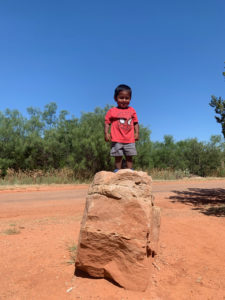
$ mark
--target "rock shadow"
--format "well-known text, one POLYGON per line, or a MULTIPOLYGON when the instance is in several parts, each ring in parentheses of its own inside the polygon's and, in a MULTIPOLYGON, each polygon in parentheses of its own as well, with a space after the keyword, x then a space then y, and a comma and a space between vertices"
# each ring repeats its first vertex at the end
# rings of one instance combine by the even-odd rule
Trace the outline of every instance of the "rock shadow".
POLYGON ((192 205, 194 210, 197 210, 206 215, 210 216, 225 217, 225 189, 219 188, 212 189, 192 188, 187 189, 189 190, 181 191, 171 191, 177 195, 170 196, 169 198, 173 203, 178 202, 180 202, 188 205, 192 205))
POLYGON ((77 277, 79 277, 91 279, 95 280, 104 279, 108 281, 114 285, 120 288, 124 288, 120 286, 117 282, 110 278, 102 277, 103 278, 98 278, 91 276, 87 273, 79 269, 75 268, 74 275, 77 277))

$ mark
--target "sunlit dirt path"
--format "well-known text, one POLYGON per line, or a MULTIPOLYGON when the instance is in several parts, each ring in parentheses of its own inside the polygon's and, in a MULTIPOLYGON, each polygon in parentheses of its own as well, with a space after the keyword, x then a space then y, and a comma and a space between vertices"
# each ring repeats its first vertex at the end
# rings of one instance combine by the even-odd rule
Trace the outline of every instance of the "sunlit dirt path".
POLYGON ((154 261, 148 289, 145 293, 140 293, 124 290, 103 279, 89 279, 74 276, 74 266, 71 262, 69 249, 77 243, 87 190, 86 185, 72 186, 32 187, 14 190, 0 190, 0 299, 30 299, 60 299, 103 299, 116 300, 129 299, 133 300, 186 299, 225 299, 225 180, 187 180, 187 181, 153 182, 153 188, 155 199, 155 204, 162 208, 162 218, 159 248, 159 252, 154 261))

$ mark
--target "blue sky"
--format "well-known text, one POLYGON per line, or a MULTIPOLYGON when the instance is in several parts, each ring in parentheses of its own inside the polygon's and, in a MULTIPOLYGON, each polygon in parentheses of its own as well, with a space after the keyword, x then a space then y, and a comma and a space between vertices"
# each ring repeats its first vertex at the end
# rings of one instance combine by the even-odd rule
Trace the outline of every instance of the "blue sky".
POLYGON ((113 93, 116 86, 122 83, 130 85, 133 90, 132 106, 136 109, 140 122, 152 130, 151 139, 161 141, 165 134, 173 135, 176 141, 183 139, 195 137, 202 141, 208 141, 211 135, 221 133, 220 125, 215 122, 213 109, 208 105, 212 94, 225 98, 225 82, 223 76, 225 56, 225 0, 191 0, 187 1, 163 0, 156 1, 146 0, 116 0, 112 1, 98 0, 77 1, 73 0, 58 1, 54 0, 42 1, 8 0, 0 2, 0 110, 4 112, 5 108, 18 109, 21 113, 26 114, 26 108, 32 106, 42 108, 48 103, 56 102, 59 110, 65 109, 78 118, 82 112, 93 111, 95 107, 103 107, 107 104, 114 104, 113 93))

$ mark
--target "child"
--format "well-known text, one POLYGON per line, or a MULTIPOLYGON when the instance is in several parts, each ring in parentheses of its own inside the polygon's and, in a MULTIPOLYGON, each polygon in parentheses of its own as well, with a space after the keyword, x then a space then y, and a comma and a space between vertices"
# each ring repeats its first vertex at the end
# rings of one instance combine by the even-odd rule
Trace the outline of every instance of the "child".
POLYGON ((132 91, 130 87, 126 85, 120 85, 115 89, 114 98, 117 103, 117 107, 111 108, 107 113, 105 117, 105 140, 112 142, 111 148, 110 155, 115 157, 115 168, 114 172, 117 172, 122 166, 122 161, 123 155, 125 155, 127 164, 127 168, 132 169, 133 165, 132 158, 133 156, 137 155, 135 144, 135 140, 139 140, 139 127, 136 112, 129 104, 131 99, 132 91), (111 136, 109 130, 111 124, 111 136))

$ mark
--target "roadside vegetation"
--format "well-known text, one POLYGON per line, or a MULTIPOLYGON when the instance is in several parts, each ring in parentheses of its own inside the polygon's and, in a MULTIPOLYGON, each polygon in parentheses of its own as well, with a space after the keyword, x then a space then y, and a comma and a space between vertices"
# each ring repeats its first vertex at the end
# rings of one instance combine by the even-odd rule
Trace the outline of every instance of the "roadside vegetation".
POLYGON ((71 242, 67 245, 67 249, 69 253, 69 261, 68 259, 67 264, 73 264, 73 265, 75 264, 77 249, 77 244, 76 246, 75 242, 71 242))
MULTIPOLYGON (((83 113, 80 118, 70 116, 68 112, 64 111, 57 112, 57 105, 53 103, 48 103, 43 110, 31 107, 27 109, 28 117, 23 116, 18 110, 7 110, 0 113, 0 184, 38 184, 88 182, 96 172, 103 170, 113 170, 113 161, 109 155, 110 144, 104 141, 104 116, 109 107, 97 108, 93 112, 83 113)), ((224 139, 220 136, 212 136, 209 142, 202 142, 194 138, 175 142, 172 136, 167 135, 162 142, 154 142, 150 140, 151 133, 149 128, 140 125, 140 139, 137 143, 138 156, 135 158, 134 169, 147 171, 155 179, 177 179, 185 177, 198 176, 207 177, 205 176, 224 177, 225 173, 224 161, 225 157, 225 148, 224 139)))
POLYGON ((3 231, 3 234, 8 235, 15 235, 20 233, 20 231, 16 226, 16 225, 11 226, 13 227, 8 228, 3 231))

